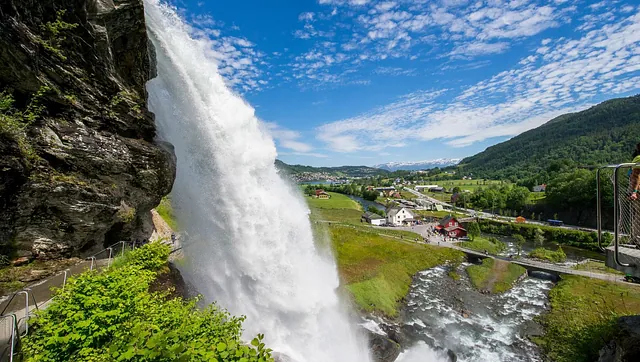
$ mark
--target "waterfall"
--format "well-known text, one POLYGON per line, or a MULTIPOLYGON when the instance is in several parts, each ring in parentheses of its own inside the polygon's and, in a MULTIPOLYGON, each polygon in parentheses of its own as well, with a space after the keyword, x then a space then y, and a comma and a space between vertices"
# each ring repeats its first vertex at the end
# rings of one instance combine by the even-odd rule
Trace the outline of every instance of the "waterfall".
POLYGON ((210 44, 204 39, 190 37, 191 28, 180 17, 176 10, 157 0, 145 0, 145 13, 148 30, 156 51, 158 77, 148 82, 149 108, 155 114, 160 138, 174 144, 177 160, 177 176, 171 197, 181 226, 189 235, 184 242, 185 264, 181 267, 188 281, 194 284, 207 302, 216 302, 236 315, 246 315, 243 337, 249 340, 259 333, 264 333, 266 345, 296 361, 305 362, 369 362, 367 346, 356 332, 337 294, 339 282, 335 262, 315 247, 308 215, 309 211, 298 191, 284 181, 274 167, 276 151, 273 141, 254 114, 254 109, 227 87, 218 71, 210 44))

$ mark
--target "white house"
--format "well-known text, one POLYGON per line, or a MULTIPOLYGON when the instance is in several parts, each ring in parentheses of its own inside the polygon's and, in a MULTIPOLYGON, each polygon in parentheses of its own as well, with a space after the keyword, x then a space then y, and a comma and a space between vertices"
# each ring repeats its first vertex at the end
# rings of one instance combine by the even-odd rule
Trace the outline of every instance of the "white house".
POLYGON ((370 212, 367 211, 366 213, 362 215, 362 219, 367 222, 373 225, 379 226, 383 225, 387 222, 386 221, 385 217, 379 215, 374 213, 370 212))
POLYGON ((416 187, 415 185, 415 190, 419 192, 426 190, 433 189, 431 188, 436 188, 439 186, 437 185, 417 185, 416 187))
POLYGON ((387 224, 399 225, 398 226, 403 224, 403 222, 408 221, 407 219, 413 220, 415 216, 409 208, 403 207, 395 207, 387 210, 387 224))

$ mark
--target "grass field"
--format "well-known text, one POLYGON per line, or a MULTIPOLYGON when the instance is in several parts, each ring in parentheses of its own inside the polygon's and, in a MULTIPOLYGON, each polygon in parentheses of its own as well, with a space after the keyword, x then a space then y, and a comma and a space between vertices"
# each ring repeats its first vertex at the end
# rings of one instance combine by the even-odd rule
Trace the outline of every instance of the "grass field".
POLYGON ((463 180, 437 181, 433 182, 438 185, 447 189, 450 189, 457 186, 464 190, 474 191, 479 188, 484 187, 491 185, 500 185, 502 181, 490 180, 463 180))
POLYGON ((497 254, 505 249, 506 245, 498 240, 494 242, 486 238, 482 237, 476 237, 473 241, 465 242, 458 243, 457 245, 461 247, 479 251, 483 252, 486 250, 490 254, 497 254))
POLYGON ((400 195, 401 195, 403 199, 409 200, 413 200, 418 198, 417 196, 412 193, 408 191, 402 190, 404 191, 400 191, 400 195))
POLYGON ((310 207, 326 209, 351 209, 363 211, 359 203, 351 199, 345 195, 337 193, 329 192, 332 198, 328 199, 320 199, 312 197, 307 196, 305 197, 310 207))
POLYGON ((363 211, 360 204, 344 195, 336 193, 328 193, 331 195, 331 199, 317 199, 306 195, 305 198, 311 210, 311 221, 324 221, 350 223, 359 225, 363 211))
POLYGON ((504 261, 487 258, 479 265, 468 266, 466 270, 469 276, 471 282, 474 287, 479 290, 485 290, 494 293, 502 293, 508 291, 521 276, 526 273, 526 269, 518 265, 504 261))
POLYGON ((551 311, 539 318, 545 327, 545 335, 534 339, 536 343, 540 345, 550 359, 559 362, 585 362, 598 360, 600 348, 615 335, 615 321, 619 316, 640 314, 640 287, 632 284, 619 284, 583 277, 566 275, 550 292, 551 311))
POLYGON ((355 302, 360 308, 369 312, 378 312, 392 317, 397 315, 400 301, 408 292, 414 273, 445 263, 446 260, 454 261, 462 260, 463 256, 461 252, 451 249, 401 241, 397 239, 384 237, 376 234, 377 230, 367 231, 339 225, 330 225, 329 231, 338 263, 341 280, 350 292, 355 302))
POLYGON ((626 274, 615 269, 607 267, 604 262, 598 262, 590 260, 586 262, 581 264, 579 264, 574 266, 573 269, 582 270, 599 273, 607 273, 614 274, 622 275, 626 274))

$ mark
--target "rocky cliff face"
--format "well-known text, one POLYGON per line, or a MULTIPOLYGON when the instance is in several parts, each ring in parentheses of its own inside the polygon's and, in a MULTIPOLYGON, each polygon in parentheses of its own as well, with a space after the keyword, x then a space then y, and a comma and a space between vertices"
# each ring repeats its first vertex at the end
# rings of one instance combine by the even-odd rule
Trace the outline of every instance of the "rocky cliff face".
POLYGON ((75 255, 129 237, 144 224, 149 212, 171 188, 175 175, 175 160, 171 146, 154 142, 155 128, 153 115, 147 110, 145 85, 153 71, 149 58, 154 53, 146 34, 142 0, 0 0, 0 254, 49 258, 75 255))

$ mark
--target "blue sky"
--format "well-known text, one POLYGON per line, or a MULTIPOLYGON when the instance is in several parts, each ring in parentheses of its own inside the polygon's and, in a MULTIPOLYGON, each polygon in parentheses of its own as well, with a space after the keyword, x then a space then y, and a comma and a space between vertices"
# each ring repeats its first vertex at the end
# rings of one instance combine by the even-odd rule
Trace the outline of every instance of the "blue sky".
POLYGON ((586 1, 568 0, 534 1, 401 0, 391 1, 357 0, 232 0, 205 1, 177 0, 172 2, 192 27, 193 36, 206 39, 227 83, 250 103, 275 140, 280 159, 286 162, 319 166, 370 165, 393 161, 415 161, 468 156, 539 125, 560 114, 581 110, 610 98, 637 94, 640 88, 640 7, 637 1, 586 1))

